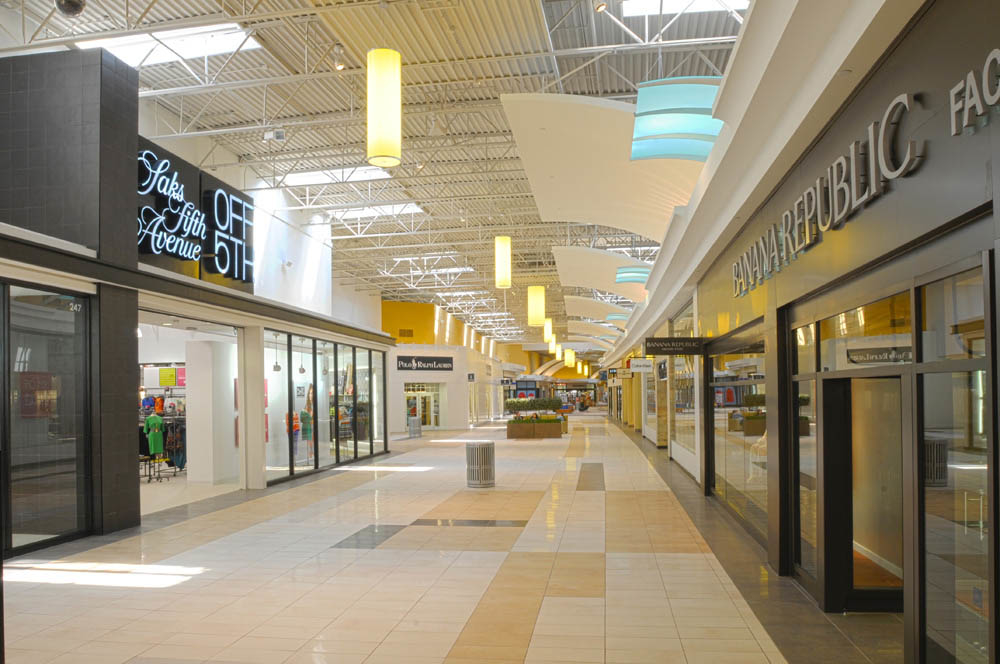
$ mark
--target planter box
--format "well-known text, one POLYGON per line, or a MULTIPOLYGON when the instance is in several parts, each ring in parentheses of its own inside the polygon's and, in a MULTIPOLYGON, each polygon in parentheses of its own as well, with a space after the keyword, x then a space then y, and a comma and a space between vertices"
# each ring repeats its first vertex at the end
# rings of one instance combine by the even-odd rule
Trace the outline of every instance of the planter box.
POLYGON ((507 424, 507 439, 517 439, 534 438, 534 426, 531 422, 523 423, 509 422, 507 424))
POLYGON ((809 436, 811 433, 809 417, 801 416, 798 418, 799 422, 799 436, 809 436))
POLYGON ((568 418, 564 418, 561 423, 562 434, 563 433, 568 433, 568 418))
POLYGON ((744 419, 743 426, 743 432, 745 437, 762 436, 766 431, 766 418, 762 416, 760 417, 748 417, 744 419))
POLYGON ((533 424, 534 428, 534 438, 560 438, 563 432, 563 422, 538 422, 533 424))

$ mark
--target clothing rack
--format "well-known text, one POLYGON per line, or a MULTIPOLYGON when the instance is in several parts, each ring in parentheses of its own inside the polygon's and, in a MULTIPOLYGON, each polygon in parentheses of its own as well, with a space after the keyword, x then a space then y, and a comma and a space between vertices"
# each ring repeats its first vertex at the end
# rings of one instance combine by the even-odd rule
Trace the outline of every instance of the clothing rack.
POLYGON ((139 457, 141 477, 150 483, 154 480, 158 482, 175 477, 180 472, 186 472, 186 419, 184 415, 168 414, 161 415, 163 422, 164 449, 162 453, 150 454, 148 440, 144 431, 146 417, 154 413, 148 409, 141 412, 138 423, 139 439, 139 457))

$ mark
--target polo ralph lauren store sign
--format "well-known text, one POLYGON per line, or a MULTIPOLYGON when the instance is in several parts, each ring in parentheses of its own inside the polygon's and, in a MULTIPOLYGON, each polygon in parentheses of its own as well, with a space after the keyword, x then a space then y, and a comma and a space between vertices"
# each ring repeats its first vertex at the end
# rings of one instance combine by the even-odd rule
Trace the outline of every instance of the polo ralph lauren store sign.
POLYGON ((188 276, 253 293, 253 204, 245 195, 150 142, 140 137, 138 157, 138 186, 137 243, 142 262, 188 276))

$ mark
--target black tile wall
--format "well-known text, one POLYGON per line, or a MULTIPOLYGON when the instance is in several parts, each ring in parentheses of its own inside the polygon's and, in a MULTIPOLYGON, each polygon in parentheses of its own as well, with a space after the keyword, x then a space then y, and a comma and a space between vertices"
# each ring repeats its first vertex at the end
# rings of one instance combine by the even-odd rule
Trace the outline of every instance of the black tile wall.
POLYGON ((140 513, 137 422, 135 405, 138 382, 138 352, 136 338, 138 304, 136 291, 108 285, 99 285, 97 315, 93 342, 96 403, 92 449, 94 475, 93 498, 94 533, 103 534, 140 525, 140 513))
POLYGON ((137 195, 136 191, 138 123, 138 72, 105 51, 101 50, 100 147, 100 240, 99 257, 106 262, 126 267, 135 267, 137 262, 136 223, 137 195))
POLYGON ((136 259, 135 242, 127 243, 134 233, 136 167, 135 162, 138 119, 137 72, 101 49, 38 54, 0 59, 0 222, 12 225, 97 250, 106 261, 134 268, 136 259))

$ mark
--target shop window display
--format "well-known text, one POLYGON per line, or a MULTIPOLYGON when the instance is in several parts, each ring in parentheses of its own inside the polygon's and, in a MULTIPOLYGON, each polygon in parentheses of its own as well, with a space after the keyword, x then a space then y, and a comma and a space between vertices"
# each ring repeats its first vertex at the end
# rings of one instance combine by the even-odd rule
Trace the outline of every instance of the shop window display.
POLYGON ((357 398, 355 404, 355 432, 357 440, 357 454, 359 458, 372 454, 371 431, 371 380, 369 350, 361 348, 355 348, 356 372, 356 384, 357 398))
POLYGON ((317 370, 318 374, 316 378, 316 391, 318 403, 316 413, 319 466, 326 467, 336 463, 336 430, 333 424, 336 420, 335 375, 335 359, 336 345, 332 342, 318 340, 316 344, 317 370))
POLYGON ((288 404, 288 373, 289 369, 288 346, 288 335, 268 330, 265 334, 265 381, 264 385, 266 466, 266 476, 268 480, 288 476, 290 468, 289 443, 293 436, 301 435, 301 426, 297 416, 289 419, 288 404))
POLYGON ((293 421, 297 424, 296 435, 293 441, 293 456, 296 473, 316 468, 315 449, 316 401, 313 365, 312 339, 303 337, 293 336, 291 375, 292 384, 293 421))
POLYGON ((87 346, 88 304, 84 298, 13 286, 9 290, 9 374, 10 378, 9 443, 9 540, 5 547, 21 547, 84 531, 89 526, 87 497, 90 479, 86 464, 88 444, 87 424, 88 394, 87 346))
POLYGON ((714 492, 741 516, 759 536, 767 537, 767 454, 768 448, 764 375, 764 349, 761 343, 724 354, 713 356, 712 391, 714 396, 713 415, 714 492))
POLYGON ((355 371, 354 348, 350 346, 337 345, 337 421, 339 456, 341 462, 353 460, 356 456, 355 449, 355 371))
POLYGON ((384 381, 385 375, 384 352, 373 350, 371 354, 372 358, 372 412, 373 444, 375 452, 387 451, 387 441, 385 427, 384 381))

